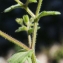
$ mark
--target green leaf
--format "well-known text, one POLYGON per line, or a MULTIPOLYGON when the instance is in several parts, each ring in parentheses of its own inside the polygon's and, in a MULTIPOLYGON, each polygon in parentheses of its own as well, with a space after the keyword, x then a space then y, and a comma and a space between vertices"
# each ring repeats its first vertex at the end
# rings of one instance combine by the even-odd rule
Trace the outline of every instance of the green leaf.
POLYGON ((29 23, 29 16, 28 15, 24 15, 23 18, 25 24, 28 25, 29 23))
POLYGON ((24 24, 23 23, 23 19, 21 18, 16 18, 16 22, 20 25, 24 24))
POLYGON ((44 11, 40 13, 36 18, 39 18, 50 15, 60 15, 61 13, 57 11, 44 11))
POLYGON ((8 61, 8 62, 13 63, 17 60, 18 60, 18 58, 22 59, 20 57, 25 54, 27 53, 25 52, 21 52, 14 54, 8 61))
POLYGON ((13 55, 8 61, 8 62, 13 63, 22 63, 26 61, 29 56, 30 58, 31 54, 32 56, 33 50, 30 50, 26 52, 20 52, 13 55))
POLYGON ((15 32, 26 31, 27 31, 27 27, 25 26, 21 26, 23 27, 19 27, 15 32))
POLYGON ((25 61, 25 59, 26 61, 28 56, 30 58, 32 56, 33 50, 29 50, 31 51, 27 51, 26 54, 23 55, 23 56, 18 62, 24 63, 25 61))
POLYGON ((31 28, 28 30, 28 34, 34 33, 33 32, 33 28, 31 28))
POLYGON ((9 12, 14 9, 16 8, 20 8, 20 4, 15 4, 17 5, 13 5, 4 10, 5 14, 7 12, 9 12))
POLYGON ((32 61, 30 57, 27 57, 28 63, 32 63, 32 61))
POLYGON ((27 0, 31 3, 34 2, 35 3, 38 1, 36 0, 27 0))
POLYGON ((16 45, 15 46, 15 52, 26 52, 26 50, 16 45))
POLYGON ((26 50, 24 49, 20 49, 19 52, 22 51, 22 52, 26 52, 26 50))

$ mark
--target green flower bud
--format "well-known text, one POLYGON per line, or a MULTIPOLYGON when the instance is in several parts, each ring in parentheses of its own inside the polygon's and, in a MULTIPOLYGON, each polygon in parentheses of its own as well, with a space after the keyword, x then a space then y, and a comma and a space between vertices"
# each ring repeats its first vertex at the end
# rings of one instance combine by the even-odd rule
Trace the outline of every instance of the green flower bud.
POLYGON ((21 18, 16 18, 16 22, 20 25, 24 24, 23 23, 23 19, 21 18))
POLYGON ((29 23, 29 16, 28 15, 24 15, 23 18, 25 24, 28 25, 29 23))

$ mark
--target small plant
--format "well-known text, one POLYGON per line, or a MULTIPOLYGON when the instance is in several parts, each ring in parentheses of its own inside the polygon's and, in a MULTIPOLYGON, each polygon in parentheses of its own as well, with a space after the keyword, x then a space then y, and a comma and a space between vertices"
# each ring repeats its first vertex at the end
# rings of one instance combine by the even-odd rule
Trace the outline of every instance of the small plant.
POLYGON ((26 10, 26 13, 27 11, 29 15, 24 15, 24 16, 20 18, 16 18, 16 22, 21 26, 14 32, 17 32, 26 31, 28 35, 28 41, 29 47, 28 47, 21 42, 13 38, 5 33, 1 31, 0 30, 0 35, 11 42, 12 42, 21 47, 22 48, 24 49, 22 50, 20 51, 22 52, 19 52, 13 55, 8 61, 10 63, 24 63, 27 59, 28 63, 36 63, 40 62, 36 59, 35 52, 35 47, 37 32, 37 30, 40 29, 38 22, 39 22, 40 18, 41 18, 45 16, 52 15, 60 15, 60 12, 56 11, 44 11, 40 12, 41 7, 43 0, 38 0, 39 1, 37 2, 37 0, 30 0, 26 0, 26 3, 23 3, 19 0, 15 0, 17 4, 13 5, 8 8, 4 10, 4 12, 8 12, 16 8, 21 8, 25 10, 26 10), (31 10, 30 10, 28 6, 30 3, 39 3, 38 4, 37 7, 35 15, 31 10))

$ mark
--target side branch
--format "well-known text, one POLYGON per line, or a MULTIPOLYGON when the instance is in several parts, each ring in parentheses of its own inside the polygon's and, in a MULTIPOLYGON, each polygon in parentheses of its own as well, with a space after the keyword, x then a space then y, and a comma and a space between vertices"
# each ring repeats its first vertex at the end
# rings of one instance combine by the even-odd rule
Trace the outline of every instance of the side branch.
POLYGON ((13 38, 0 30, 0 36, 1 36, 13 43, 27 50, 30 50, 30 48, 29 48, 21 42, 13 38))

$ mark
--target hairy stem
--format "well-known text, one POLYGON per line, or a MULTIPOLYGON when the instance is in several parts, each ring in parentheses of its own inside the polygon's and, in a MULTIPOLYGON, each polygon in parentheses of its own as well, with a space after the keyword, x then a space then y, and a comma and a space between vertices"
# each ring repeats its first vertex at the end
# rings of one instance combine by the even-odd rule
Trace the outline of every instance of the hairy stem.
POLYGON ((42 5, 43 0, 39 0, 38 5, 36 11, 36 17, 39 13, 41 8, 41 3, 42 5))
MULTIPOLYGON (((35 22, 34 25, 34 30, 32 40, 32 49, 34 50, 34 54, 32 56, 32 61, 35 63, 36 63, 35 50, 36 37, 37 31, 37 26, 39 19, 35 20, 37 21, 33 21, 35 22)), ((42 0, 39 0, 39 1, 36 12, 36 16, 39 14, 42 2, 42 0)))
POLYGON ((21 42, 13 38, 0 30, 0 35, 11 42, 27 50, 30 50, 30 48, 29 48, 21 42))
MULTIPOLYGON (((32 41, 32 48, 35 49, 36 38, 37 30, 37 26, 39 19, 37 19, 34 24, 34 29, 32 41)), ((39 14, 42 2, 42 0, 39 0, 36 12, 36 16, 39 14)))
MULTIPOLYGON (((21 42, 13 38, 0 30, 0 35, 4 38, 17 45, 27 50, 30 50, 30 48, 29 48, 21 42)), ((33 52, 32 56, 32 60, 33 58, 32 63, 36 63, 35 60, 35 56, 33 52)), ((30 37, 30 36, 29 35, 29 37, 30 37)))
POLYGON ((26 10, 30 16, 35 17, 34 13, 25 5, 27 4, 23 4, 20 0, 14 0, 19 4, 20 4, 22 8, 26 10))
POLYGON ((28 13, 30 16, 35 17, 34 13, 27 7, 24 7, 24 8, 28 13))
POLYGON ((38 63, 36 61, 36 57, 34 53, 32 55, 32 63, 38 63))
POLYGON ((34 30, 32 40, 32 49, 35 49, 35 45, 36 39, 37 27, 37 23, 38 22, 34 23, 34 30))
POLYGON ((34 54, 32 56, 32 63, 36 63, 36 59, 35 52, 35 47, 36 35, 35 35, 37 32, 37 25, 36 27, 37 22, 35 23, 34 24, 34 30, 33 35, 32 39, 33 37, 32 44, 32 49, 34 50, 34 54))

